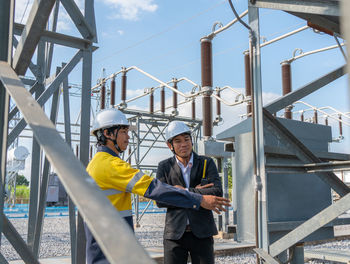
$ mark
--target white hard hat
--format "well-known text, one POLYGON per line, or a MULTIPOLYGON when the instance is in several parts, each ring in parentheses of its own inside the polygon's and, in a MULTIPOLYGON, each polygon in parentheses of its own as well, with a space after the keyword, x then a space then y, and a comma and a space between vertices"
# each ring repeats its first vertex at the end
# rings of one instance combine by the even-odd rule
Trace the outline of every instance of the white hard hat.
POLYGON ((165 137, 166 141, 168 141, 172 139, 178 135, 180 135, 184 133, 189 133, 190 135, 191 131, 190 129, 184 122, 180 121, 171 121, 165 131, 165 137))
POLYGON ((97 114, 92 126, 91 135, 96 135, 94 134, 97 130, 102 129, 109 128, 115 126, 121 125, 122 126, 130 126, 130 125, 127 120, 125 115, 120 111, 114 108, 109 109, 103 110, 98 113, 97 114))

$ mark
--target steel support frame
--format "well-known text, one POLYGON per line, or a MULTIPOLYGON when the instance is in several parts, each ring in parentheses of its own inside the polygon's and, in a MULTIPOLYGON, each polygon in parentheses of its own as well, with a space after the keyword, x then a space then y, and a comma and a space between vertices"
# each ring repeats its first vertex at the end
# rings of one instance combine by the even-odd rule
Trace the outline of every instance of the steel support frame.
MULTIPOLYGON (((268 247, 268 251, 259 244, 260 249, 254 249, 260 256, 270 263, 276 262, 274 258, 304 238, 331 221, 350 208, 349 201, 350 198, 349 189, 346 185, 338 181, 338 179, 333 173, 321 173, 318 175, 333 188, 337 189, 337 192, 344 197, 340 199, 341 203, 336 203, 330 206, 295 229, 268 247)), ((280 110, 334 80, 345 74, 343 66, 313 82, 290 94, 280 98, 269 104, 266 108, 267 110, 260 108, 261 113, 263 112, 265 121, 270 122, 267 127, 273 134, 277 132, 279 139, 281 137, 288 142, 289 146, 293 148, 297 157, 303 161, 314 162, 318 163, 321 161, 302 145, 298 148, 299 141, 272 116, 269 112, 274 113, 280 110)), ((320 1, 316 0, 308 1, 265 0, 259 0, 248 3, 250 8, 254 7, 259 8, 261 7, 278 9, 293 12, 311 13, 323 15, 339 16, 339 7, 337 1, 320 1)), ((260 65, 256 66, 253 59, 253 71, 260 71, 260 65)), ((350 4, 346 1, 342 1, 343 5, 347 5, 347 11, 350 11, 350 4)), ((343 11, 344 17, 348 16, 345 20, 349 23, 350 19, 348 13, 343 11)), ((350 38, 350 27, 347 23, 348 38, 350 38)), ((253 32, 258 30, 250 22, 253 32)), ((263 135, 263 129, 259 132, 263 135)), ((260 154, 257 149, 257 156, 260 154)), ((255 132, 259 129, 255 128, 255 132)))
MULTIPOLYGON (((50 166, 49 161, 45 158, 44 162, 43 171, 41 179, 39 195, 39 200, 36 218, 35 221, 35 229, 33 241, 33 251, 34 255, 38 258, 39 254, 40 244, 42 233, 44 213, 45 213, 48 185, 50 166)), ((50 121, 56 126, 58 112, 59 104, 59 89, 57 89, 53 95, 51 107, 50 121)), ((56 71, 57 75, 61 69, 59 66, 56 71)))
POLYGON ((27 23, 23 31, 19 42, 17 48, 13 57, 13 67, 18 75, 24 75, 28 67, 35 50, 40 39, 41 34, 44 29, 49 18, 51 12, 56 0, 40 0, 38 1, 34 1, 28 18, 27 23))
POLYGON ((256 173, 255 177, 256 181, 256 187, 258 191, 258 206, 257 210, 258 224, 258 238, 257 245, 265 251, 268 251, 269 239, 267 225, 267 221, 268 217, 267 213, 266 180, 264 161, 264 140, 263 135, 262 94, 261 62, 260 45, 259 12, 259 8, 249 5, 248 10, 249 24, 251 28, 250 38, 251 70, 252 85, 253 119, 253 135, 255 143, 253 147, 255 154, 256 173))
MULTIPOLYGON (((9 98, 8 93, 2 83, 0 83, 0 216, 3 214, 4 202, 4 197, 6 178, 6 171, 7 149, 8 124, 9 98)), ((8 61, 10 56, 9 55, 9 50, 12 50, 9 45, 10 25, 11 13, 13 5, 11 9, 11 3, 14 4, 13 0, 0 0, 0 4, 2 7, 0 11, 0 61, 8 61)), ((4 222, 2 217, 0 217, 0 245, 1 247, 1 236, 3 229, 4 222)))

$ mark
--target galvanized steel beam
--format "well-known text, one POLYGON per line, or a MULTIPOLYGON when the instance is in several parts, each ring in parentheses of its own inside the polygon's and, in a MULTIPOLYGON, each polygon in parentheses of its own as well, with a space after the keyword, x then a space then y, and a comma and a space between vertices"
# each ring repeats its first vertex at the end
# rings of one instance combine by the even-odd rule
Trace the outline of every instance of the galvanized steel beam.
POLYGON ((323 15, 334 16, 340 16, 339 1, 335 0, 328 1, 320 0, 255 0, 254 6, 260 8, 267 8, 281 10, 286 11, 306 13, 323 15))
MULTIPOLYGON (((6 170, 7 148, 8 122, 9 100, 9 96, 5 88, 1 82, 0 85, 0 213, 2 216, 4 204, 5 185, 6 181, 6 170)), ((11 0, 0 0, 0 7, 1 5, 0 14, 0 61, 8 61, 9 37, 10 24, 11 0)), ((0 246, 1 244, 1 235, 3 228, 3 220, 0 216, 0 246)))
POLYGON ((32 57, 39 41, 42 33, 45 27, 54 4, 56 0, 37 0, 39 1, 34 1, 28 18, 27 23, 22 33, 21 38, 16 49, 15 53, 13 57, 13 67, 18 75, 25 75, 25 74, 30 63, 32 57))
POLYGON ((264 107, 267 110, 271 113, 275 113, 292 104, 297 101, 314 92, 333 81, 346 74, 345 67, 347 66, 341 66, 335 70, 304 86, 290 93, 275 100, 264 107))
MULTIPOLYGON (((47 195, 49 176, 50 164, 46 157, 45 160, 41 180, 41 184, 39 194, 39 200, 37 214, 35 224, 35 229, 33 241, 33 252, 34 256, 38 257, 39 253, 41 237, 42 233, 43 221, 46 205, 47 195)), ((58 110, 59 106, 59 88, 54 93, 52 99, 51 108, 50 121, 56 126, 58 110)), ((56 71, 56 76, 61 69, 58 67, 56 71)))
POLYGON ((94 0, 85 0, 85 10, 84 14, 86 19, 87 19, 87 23, 89 24, 91 29, 93 32, 93 37, 92 41, 96 43, 97 41, 97 33, 95 19, 94 2, 94 0))
POLYGON ((263 134, 264 130, 263 123, 262 87, 261 66, 260 41, 259 14, 259 9, 253 6, 248 7, 249 24, 251 28, 250 45, 251 70, 252 86, 253 126, 253 146, 255 172, 255 183, 257 187, 257 191, 256 193, 258 201, 257 210, 258 220, 256 224, 258 229, 258 247, 267 250, 269 243, 269 239, 267 225, 267 195, 265 167, 264 165, 265 161, 264 150, 264 138, 263 134))
MULTIPOLYGON (((72 143, 71 134, 70 108, 69 93, 68 82, 68 78, 64 79, 64 80, 62 84, 63 88, 63 99, 64 121, 64 130, 65 140, 69 147, 71 147, 71 141, 72 143)), ((70 196, 68 196, 68 200, 69 220, 70 233, 71 251, 71 263, 74 264, 76 263, 76 221, 75 206, 70 196)), ((63 63, 62 66, 63 67, 67 64, 63 63)))
POLYGON ((0 79, 21 111, 27 122, 32 129, 35 137, 45 152, 49 161, 55 169, 62 183, 83 216, 87 224, 111 263, 153 263, 148 255, 138 243, 133 233, 119 214, 100 190, 96 184, 88 174, 59 134, 53 125, 48 119, 38 103, 34 100, 30 94, 23 86, 13 69, 6 62, 0 62, 0 79), (112 227, 115 232, 110 232, 112 227), (89 199, 89 197, 94 197, 94 199, 89 199))
POLYGON ((64 7, 76 26, 79 31, 84 38, 87 39, 94 40, 95 38, 95 33, 94 31, 89 24, 86 19, 82 14, 79 8, 73 0, 61 0, 61 2, 64 7))
POLYGON ((328 172, 345 171, 350 170, 350 161, 338 161, 333 162, 326 162, 307 164, 276 164, 278 163, 271 164, 273 163, 266 164, 266 167, 270 173, 276 173, 280 170, 286 173, 307 173, 328 172), (294 172, 290 172, 293 171, 294 169, 294 172))
MULTIPOLYGON (((28 217, 28 221, 27 242, 32 251, 33 250, 35 231, 36 220, 38 211, 38 206, 40 187, 41 163, 42 159, 42 152, 38 142, 33 137, 32 146, 31 173, 30 184, 29 210, 28 217)), ((39 84, 38 90, 35 94, 35 99, 38 99, 45 89, 43 83, 44 79, 45 63, 45 43, 40 40, 38 44, 37 59, 38 70, 37 75, 37 80, 39 84)))
MULTIPOLYGON (((44 77, 48 78, 50 76, 52 60, 54 47, 54 43, 50 43, 48 48, 48 52, 46 60, 46 76, 44 77)), ((57 24, 58 16, 60 1, 58 0, 56 0, 56 2, 53 14, 52 28, 52 32, 55 32, 57 28, 57 24)))
MULTIPOLYGON (((92 44, 92 41, 86 39, 75 37, 60 33, 50 31, 46 30, 43 30, 40 40, 54 44, 57 44, 63 46, 80 49, 84 49, 88 47, 88 46, 92 44)), ((24 25, 16 23, 15 24, 15 33, 19 34, 23 31, 24 27, 24 25)), ((94 47, 93 50, 97 49, 97 47, 94 47)))
MULTIPOLYGON (((38 66, 36 65, 31 61, 30 60, 29 67, 30 71, 32 72, 34 76, 37 76, 38 72, 38 66)), ((14 35, 12 39, 12 44, 15 48, 17 47, 19 42, 18 41, 14 35)), ((16 31, 16 29, 14 25, 14 34, 16 31)), ((24 25, 23 26, 21 33, 23 31, 24 25)), ((16 24, 15 22, 14 24, 16 24)))

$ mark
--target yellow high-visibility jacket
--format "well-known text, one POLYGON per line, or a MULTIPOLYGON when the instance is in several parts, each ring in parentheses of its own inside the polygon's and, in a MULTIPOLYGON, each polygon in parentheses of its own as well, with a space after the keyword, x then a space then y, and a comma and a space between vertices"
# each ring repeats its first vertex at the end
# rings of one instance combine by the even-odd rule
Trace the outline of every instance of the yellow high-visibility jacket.
POLYGON ((187 208, 199 209, 201 199, 201 195, 176 188, 165 184, 143 173, 141 170, 133 168, 126 162, 119 158, 117 154, 107 147, 103 146, 100 146, 96 154, 87 166, 87 171, 97 184, 103 191, 110 201, 123 217, 131 217, 132 215, 131 193, 137 194, 149 198, 167 203, 176 206, 187 208))
MULTIPOLYGON (((171 205, 186 208, 191 208, 195 210, 199 210, 202 197, 200 194, 189 192, 163 183, 156 179, 155 180, 138 169, 133 168, 126 162, 119 158, 117 154, 106 146, 99 146, 98 151, 90 162, 87 167, 87 171, 108 198, 113 205, 119 212, 130 226, 133 230, 132 212, 131 193, 133 193, 171 205)), ((88 264, 103 263, 98 261, 107 261, 101 249, 87 226, 85 226, 86 242, 86 256, 88 264)))

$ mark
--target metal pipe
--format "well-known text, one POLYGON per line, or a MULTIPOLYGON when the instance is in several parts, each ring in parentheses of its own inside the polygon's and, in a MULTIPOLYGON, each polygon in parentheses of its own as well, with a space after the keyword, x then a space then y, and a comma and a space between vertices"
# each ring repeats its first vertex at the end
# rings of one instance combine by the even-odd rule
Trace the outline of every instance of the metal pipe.
MULTIPOLYGON (((250 58, 249 53, 247 50, 245 53, 244 51, 244 56, 245 74, 245 90, 246 96, 247 98, 251 98, 252 87, 251 86, 251 81, 250 62, 250 58)), ((251 100, 248 100, 247 103, 247 113, 248 115, 251 114, 252 110, 252 104, 251 100)))
POLYGON ((100 90, 100 108, 101 110, 105 109, 105 97, 106 93, 105 84, 103 84, 100 90))
POLYGON ((339 133, 341 137, 343 136, 342 121, 342 115, 339 115, 339 133))
MULTIPOLYGON (((218 99, 216 101, 216 113, 219 118, 221 115, 221 104, 220 100, 218 99)), ((220 90, 217 90, 217 94, 216 94, 219 99, 221 97, 220 96, 220 90)))
MULTIPOLYGON (((291 67, 290 63, 286 62, 283 62, 281 66, 282 72, 282 82, 283 96, 291 92, 292 91, 291 78, 291 67)), ((292 108, 291 106, 287 106, 285 109, 285 114, 284 114, 286 119, 292 119, 292 114, 291 110, 292 108)))
POLYGON ((111 83, 111 88, 110 101, 110 105, 113 107, 115 104, 115 78, 112 78, 111 83))
POLYGON ((192 110, 191 108, 192 112, 192 116, 191 114, 192 120, 194 120, 196 119, 196 108, 195 110, 196 106, 195 99, 194 97, 192 100, 192 110))
MULTIPOLYGON (((233 20, 226 25, 222 27, 221 27, 215 31, 206 36, 206 38, 211 39, 213 39, 216 35, 232 26, 233 25, 239 20, 237 18, 233 20)), ((248 14, 248 10, 246 10, 238 16, 240 17, 241 18, 242 18, 248 14)))
POLYGON ((325 117, 325 125, 328 126, 328 117, 325 117))
MULTIPOLYGON (((173 114, 175 115, 179 114, 177 112, 177 94, 174 90, 173 93, 173 114)), ((177 82, 176 78, 173 78, 173 87, 176 91, 177 89, 178 91, 177 82)))
MULTIPOLYGON (((334 45, 332 46, 331 46, 315 50, 303 53, 301 53, 301 54, 297 56, 293 56, 293 57, 285 61, 289 62, 289 63, 306 56, 317 53, 333 49, 340 47, 338 45, 334 45)), ((341 46, 344 46, 345 44, 346 43, 342 43, 341 46)))
POLYGON ((150 113, 152 113, 153 115, 154 111, 154 95, 153 91, 150 95, 150 107, 149 105, 150 109, 150 113))
POLYGON ((164 115, 165 111, 165 91, 164 87, 162 87, 161 92, 161 111, 164 115))
POLYGON ((318 124, 318 114, 316 109, 314 112, 313 121, 313 123, 318 124))
POLYGON ((211 39, 207 38, 201 38, 201 70, 202 88, 205 92, 203 95, 202 103, 203 105, 203 133, 204 137, 209 138, 212 136, 212 103, 211 99, 212 89, 212 46, 211 39))
POLYGON ((268 45, 285 38, 295 34, 309 28, 308 26, 304 26, 300 28, 285 34, 269 41, 267 41, 260 45, 260 48, 268 45))
MULTIPOLYGON (((301 101, 297 101, 293 104, 301 103, 299 104, 303 104, 311 108, 310 110, 318 111, 319 112, 326 115, 327 116, 331 118, 336 121, 340 121, 339 119, 331 115, 330 115, 326 112, 322 110, 319 110, 322 108, 317 108, 305 102, 301 101)), ((342 119, 341 121, 342 123, 347 125, 350 126, 350 123, 345 121, 342 119)), ((308 110, 304 110, 302 111, 306 111, 308 110)), ((340 111, 339 113, 341 113, 340 111)), ((342 115, 343 117, 343 114, 342 115)))
POLYGON ((125 104, 126 98, 126 91, 127 83, 126 85, 127 80, 127 76, 126 75, 127 71, 123 67, 124 70, 121 77, 121 98, 122 102, 124 102, 125 104))

